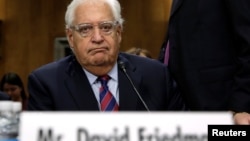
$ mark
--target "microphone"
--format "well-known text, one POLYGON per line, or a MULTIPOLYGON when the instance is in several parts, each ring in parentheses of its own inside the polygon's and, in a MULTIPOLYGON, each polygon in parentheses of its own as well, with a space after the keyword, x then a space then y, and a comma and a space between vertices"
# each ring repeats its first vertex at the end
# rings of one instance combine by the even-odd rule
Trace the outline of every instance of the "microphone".
POLYGON ((139 98, 143 104, 147 111, 150 111, 147 105, 143 99, 135 86, 133 82, 127 73, 126 70, 124 63, 125 62, 119 61, 118 60, 118 64, 119 66, 122 70, 126 76, 133 88, 139 98))

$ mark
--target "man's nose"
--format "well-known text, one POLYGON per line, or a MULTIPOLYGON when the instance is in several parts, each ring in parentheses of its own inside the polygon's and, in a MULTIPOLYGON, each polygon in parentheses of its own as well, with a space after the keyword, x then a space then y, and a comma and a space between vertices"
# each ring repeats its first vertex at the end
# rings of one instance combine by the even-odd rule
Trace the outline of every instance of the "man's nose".
POLYGON ((95 26, 93 29, 92 37, 92 41, 102 41, 103 40, 103 36, 100 29, 99 30, 98 26, 95 26))

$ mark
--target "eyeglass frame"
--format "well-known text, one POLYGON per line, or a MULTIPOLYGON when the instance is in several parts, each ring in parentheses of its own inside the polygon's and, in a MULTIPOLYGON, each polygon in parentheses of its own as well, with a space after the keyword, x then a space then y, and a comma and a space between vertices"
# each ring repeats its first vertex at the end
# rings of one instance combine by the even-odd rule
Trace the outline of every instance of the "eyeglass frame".
POLYGON ((105 21, 101 22, 97 23, 99 24, 86 23, 82 23, 75 25, 73 25, 69 26, 70 29, 75 31, 82 37, 88 37, 93 36, 94 31, 94 27, 97 26, 98 26, 98 28, 100 31, 101 35, 110 35, 114 30, 117 25, 119 25, 119 22, 117 21, 105 21), (79 27, 84 25, 88 26, 87 25, 93 26, 91 28, 91 30, 87 31, 89 32, 85 34, 87 35, 83 35, 83 33, 81 33, 80 29, 81 28, 79 27), (112 27, 109 32, 107 32, 103 31, 100 27, 102 24, 106 24, 109 23, 113 26, 112 27))

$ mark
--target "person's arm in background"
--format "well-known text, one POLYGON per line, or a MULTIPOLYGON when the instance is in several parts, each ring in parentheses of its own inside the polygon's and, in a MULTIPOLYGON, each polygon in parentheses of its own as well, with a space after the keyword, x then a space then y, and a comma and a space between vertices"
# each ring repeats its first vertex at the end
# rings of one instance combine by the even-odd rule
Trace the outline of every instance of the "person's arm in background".
POLYGON ((233 110, 235 112, 234 115, 234 122, 237 124, 250 124, 250 113, 249 115, 250 109, 250 1, 248 0, 237 0, 239 1, 232 0, 228 0, 224 2, 227 4, 227 10, 229 10, 229 15, 231 19, 231 23, 227 23, 232 25, 233 30, 235 33, 236 45, 238 45, 234 48, 236 49, 238 53, 237 60, 236 60, 239 65, 239 69, 236 73, 235 80, 235 85, 234 89, 235 91, 231 99, 231 103, 229 104, 229 108, 233 110))

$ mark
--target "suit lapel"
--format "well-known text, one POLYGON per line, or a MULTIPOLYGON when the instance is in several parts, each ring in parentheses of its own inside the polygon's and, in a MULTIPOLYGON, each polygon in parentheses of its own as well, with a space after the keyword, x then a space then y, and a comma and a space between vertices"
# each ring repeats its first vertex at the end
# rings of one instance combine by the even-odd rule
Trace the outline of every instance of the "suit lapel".
POLYGON ((68 76, 65 81, 65 85, 71 95, 72 95, 73 99, 77 105, 80 110, 99 110, 98 105, 98 103, 95 97, 92 89, 87 78, 87 77, 79 64, 76 61, 72 61, 74 62, 70 64, 68 71, 68 76))
POLYGON ((173 16, 173 15, 180 7, 183 1, 184 0, 173 0, 172 4, 171 13, 170 15, 173 16))
MULTIPOLYGON (((125 74, 121 69, 118 69, 119 87, 119 100, 120 102, 119 107, 121 111, 125 111, 138 110, 138 103, 141 101, 138 101, 139 99, 132 85, 125 74)), ((139 86, 141 79, 141 75, 136 73, 135 70, 136 68, 134 67, 125 60, 122 61, 125 62, 125 67, 128 75, 132 80, 137 90, 139 91, 139 86)))

